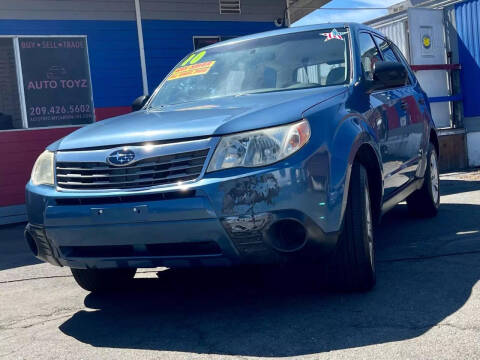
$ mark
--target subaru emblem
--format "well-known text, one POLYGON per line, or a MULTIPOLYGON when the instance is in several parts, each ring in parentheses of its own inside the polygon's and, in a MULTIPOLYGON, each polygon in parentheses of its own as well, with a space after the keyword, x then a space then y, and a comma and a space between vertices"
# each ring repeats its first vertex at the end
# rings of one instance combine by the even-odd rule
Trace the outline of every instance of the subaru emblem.
POLYGON ((124 166, 129 164, 133 162, 135 158, 135 154, 133 151, 129 150, 121 149, 123 150, 118 150, 111 153, 107 158, 107 162, 112 165, 117 166, 124 166))

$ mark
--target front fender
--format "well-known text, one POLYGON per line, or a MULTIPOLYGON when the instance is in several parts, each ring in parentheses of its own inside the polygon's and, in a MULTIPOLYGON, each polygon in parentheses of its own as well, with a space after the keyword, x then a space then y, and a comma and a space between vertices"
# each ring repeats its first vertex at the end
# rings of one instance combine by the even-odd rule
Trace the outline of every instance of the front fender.
POLYGON ((332 156, 331 179, 329 190, 330 196, 335 198, 335 214, 334 218, 339 220, 334 226, 340 229, 347 204, 350 181, 352 166, 362 145, 368 145, 375 153, 379 168, 382 170, 378 146, 373 137, 366 122, 362 118, 355 115, 349 115, 343 119, 337 130, 332 142, 331 150, 332 156))
POLYGON ((341 103, 328 109, 323 108, 320 112, 313 109, 303 115, 308 119, 315 129, 322 134, 325 146, 329 155, 329 164, 327 188, 327 197, 328 215, 324 222, 324 230, 327 232, 338 232, 341 228, 348 198, 348 194, 352 165, 361 146, 366 145, 370 147, 375 153, 379 168, 381 169, 380 154, 373 129, 369 126, 365 118, 360 114, 347 112, 341 103))

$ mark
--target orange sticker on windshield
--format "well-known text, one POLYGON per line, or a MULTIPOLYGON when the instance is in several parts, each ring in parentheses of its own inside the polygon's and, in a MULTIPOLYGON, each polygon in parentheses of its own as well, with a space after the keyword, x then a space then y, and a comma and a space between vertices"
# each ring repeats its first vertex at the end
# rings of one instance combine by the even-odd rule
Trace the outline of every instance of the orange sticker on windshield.
POLYGON ((172 80, 193 76, 202 75, 207 74, 210 70, 213 65, 214 65, 215 61, 209 61, 207 62, 197 63, 197 64, 185 66, 180 67, 174 70, 171 75, 167 79, 167 81, 172 80))

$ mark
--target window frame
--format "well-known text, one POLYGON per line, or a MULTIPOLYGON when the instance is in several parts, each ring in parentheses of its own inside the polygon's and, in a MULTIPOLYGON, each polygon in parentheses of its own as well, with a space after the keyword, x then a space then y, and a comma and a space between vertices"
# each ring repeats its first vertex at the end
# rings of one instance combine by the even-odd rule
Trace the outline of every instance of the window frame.
POLYGON ((196 39, 211 39, 216 38, 219 40, 215 43, 222 41, 220 35, 198 35, 200 36, 195 35, 193 37, 192 35, 193 51, 196 51, 202 48, 197 48, 195 47, 195 43, 196 39))
MULTIPOLYGON (((382 61, 385 61, 383 54, 379 48, 378 45, 375 40, 372 33, 368 31, 361 31, 359 32, 359 36, 360 38, 360 35, 364 34, 368 35, 371 39, 379 54, 382 61)), ((363 68, 363 64, 361 58, 362 58, 361 51, 360 43, 360 39, 359 39, 358 44, 360 61, 361 65, 362 77, 363 80, 368 80, 365 76, 365 72, 363 68)))
MULTIPOLYGON (((410 86, 416 82, 412 80, 415 79, 416 81, 416 78, 412 77, 411 70, 408 65, 408 64, 403 61, 404 57, 399 55, 397 51, 395 51, 396 46, 395 45, 392 41, 385 37, 381 36, 378 34, 372 34, 372 36, 375 42, 376 42, 378 41, 375 39, 380 39, 386 42, 392 51, 398 62, 403 65, 408 75, 408 83, 403 86, 404 87, 406 86, 410 86)), ((381 53, 382 57, 385 62, 385 58, 383 52, 380 47, 377 43, 377 47, 381 53)), ((398 88, 402 88, 400 87, 395 87, 398 88)), ((390 89, 394 89, 396 88, 392 88, 390 89)))
MULTIPOLYGON (((400 51, 401 56, 399 56, 398 50, 394 43, 387 38, 377 33, 369 31, 363 30, 359 32, 359 36, 362 34, 368 34, 372 39, 381 57, 382 61, 385 61, 385 57, 378 44, 376 38, 380 39, 386 42, 392 50, 399 63, 403 65, 407 71, 408 77, 408 84, 398 87, 391 87, 383 89, 376 91, 383 91, 387 90, 398 89, 416 84, 417 80, 415 76, 411 76, 413 75, 409 66, 400 51)), ((362 78, 366 81, 365 74, 363 68, 363 64, 361 64, 362 78)), ((360 53, 360 40, 359 43, 359 51, 360 53)), ((361 54, 359 54, 359 55, 361 59, 361 54)))
POLYGON ((393 51, 403 64, 407 70, 407 71, 409 75, 411 85, 415 85, 418 83, 418 79, 416 77, 407 60, 401 51, 396 44, 390 41, 390 45, 393 51))
POLYGON ((192 52, 194 52, 200 49, 195 47, 195 40, 198 39, 209 39, 216 38, 219 40, 215 43, 213 43, 204 47, 210 46, 218 43, 219 42, 230 40, 242 36, 240 35, 193 35, 192 38, 193 49, 192 52))
POLYGON ((379 36, 378 34, 372 33, 372 37, 376 43, 377 47, 378 48, 382 55, 383 60, 386 61, 385 59, 386 59, 382 50, 379 44, 377 39, 379 39, 387 43, 387 44, 391 49, 396 59, 399 63, 401 63, 400 59, 399 59, 397 54, 395 53, 391 47, 391 41, 386 38, 379 36))
POLYGON ((22 122, 22 128, 16 128, 0 130, 0 134, 4 132, 21 131, 41 130, 63 128, 80 128, 95 123, 96 119, 92 85, 92 96, 93 120, 91 123, 72 125, 62 125, 39 127, 28 127, 28 118, 26 104, 25 92, 23 80, 22 65, 21 61, 19 39, 24 38, 84 38, 86 46, 87 63, 89 70, 89 78, 90 84, 92 84, 91 77, 91 70, 88 43, 88 35, 37 35, 22 34, 20 35, 0 35, 0 39, 8 38, 12 39, 13 45, 15 64, 15 70, 16 74, 21 118, 22 122))

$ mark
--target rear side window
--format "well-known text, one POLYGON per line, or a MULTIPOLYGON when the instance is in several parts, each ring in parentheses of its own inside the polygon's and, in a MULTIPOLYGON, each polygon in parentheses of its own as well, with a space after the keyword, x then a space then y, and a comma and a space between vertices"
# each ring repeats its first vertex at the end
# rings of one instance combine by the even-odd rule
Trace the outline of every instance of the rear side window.
POLYGON ((374 36, 381 51, 383 55, 385 61, 396 62, 400 62, 400 61, 397 57, 387 41, 379 37, 375 36, 374 36))
POLYGON ((411 69, 408 63, 408 62, 403 54, 400 50, 395 44, 391 43, 390 46, 395 53, 396 55, 407 69, 408 70, 409 78, 411 83, 416 83, 417 81, 415 75, 411 69))
POLYGON ((373 80, 373 66, 377 61, 383 61, 379 51, 370 34, 366 33, 359 33, 359 44, 360 52, 362 67, 365 79, 369 80, 373 80))
POLYGON ((405 61, 402 61, 403 57, 399 56, 398 52, 394 49, 395 45, 386 41, 386 40, 376 36, 374 36, 375 40, 376 40, 377 44, 381 51, 384 59, 385 61, 396 62, 401 63, 406 69, 407 70, 407 74, 409 74, 409 78, 408 83, 412 83, 413 79, 412 78, 412 74, 407 65, 405 61))

